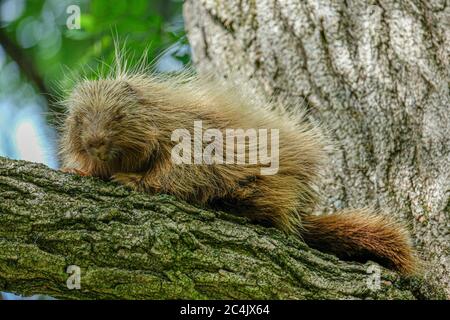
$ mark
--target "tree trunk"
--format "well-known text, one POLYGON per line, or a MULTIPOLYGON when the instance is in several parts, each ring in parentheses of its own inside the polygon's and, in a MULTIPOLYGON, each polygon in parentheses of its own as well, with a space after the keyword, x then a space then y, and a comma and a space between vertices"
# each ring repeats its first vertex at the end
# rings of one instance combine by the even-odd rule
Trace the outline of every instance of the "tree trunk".
POLYGON ((245 219, 220 212, 207 211, 178 201, 167 195, 150 196, 130 191, 121 186, 91 178, 60 173, 42 165, 21 161, 15 161, 0 157, 0 290, 21 294, 46 294, 57 298, 128 299, 200 299, 204 298, 225 299, 350 299, 393 299, 442 298, 446 295, 420 278, 402 278, 397 274, 371 263, 361 264, 340 261, 336 258, 309 248, 295 236, 288 236, 275 229, 251 224, 245 219), (80 288, 69 289, 67 284, 70 274, 66 273, 70 265, 80 267, 80 288))
POLYGON ((306 105, 311 119, 323 124, 334 146, 330 152, 330 162, 323 181, 324 199, 322 207, 332 211, 344 207, 371 206, 381 208, 408 222, 412 229, 416 245, 426 262, 427 277, 437 286, 443 286, 450 296, 450 101, 449 94, 450 66, 450 7, 446 1, 401 1, 387 0, 377 1, 293 0, 231 0, 227 1, 187 0, 184 6, 186 25, 196 67, 201 72, 212 71, 222 76, 249 84, 259 93, 291 108, 306 105))

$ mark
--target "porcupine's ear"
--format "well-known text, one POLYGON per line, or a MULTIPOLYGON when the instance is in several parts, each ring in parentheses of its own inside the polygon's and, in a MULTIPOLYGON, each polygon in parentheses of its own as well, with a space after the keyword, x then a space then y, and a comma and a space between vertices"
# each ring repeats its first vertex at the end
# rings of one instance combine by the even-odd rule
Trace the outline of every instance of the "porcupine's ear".
POLYGON ((136 102, 141 102, 143 98, 142 95, 137 88, 136 88, 126 80, 124 80, 120 82, 121 92, 122 90, 123 97, 127 97, 128 99, 133 101, 136 102))
POLYGON ((138 95, 138 93, 135 88, 133 88, 131 84, 128 81, 124 80, 123 82, 122 80, 120 84, 123 90, 123 94, 124 93, 128 95, 132 95, 137 97, 138 95))

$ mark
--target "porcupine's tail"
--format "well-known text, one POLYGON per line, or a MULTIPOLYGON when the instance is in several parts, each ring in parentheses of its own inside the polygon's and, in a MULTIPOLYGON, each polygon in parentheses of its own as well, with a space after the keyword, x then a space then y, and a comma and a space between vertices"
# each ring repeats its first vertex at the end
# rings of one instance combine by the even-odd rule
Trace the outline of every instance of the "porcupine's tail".
POLYGON ((382 265, 400 272, 404 274, 414 274, 418 269, 418 260, 411 243, 408 231, 404 226, 383 215, 377 214, 368 209, 361 209, 359 210, 344 210, 335 214, 325 215, 310 215, 302 217, 302 226, 303 230, 301 234, 306 243, 312 247, 322 251, 334 254, 342 259, 350 260, 363 261, 372 260, 382 265))

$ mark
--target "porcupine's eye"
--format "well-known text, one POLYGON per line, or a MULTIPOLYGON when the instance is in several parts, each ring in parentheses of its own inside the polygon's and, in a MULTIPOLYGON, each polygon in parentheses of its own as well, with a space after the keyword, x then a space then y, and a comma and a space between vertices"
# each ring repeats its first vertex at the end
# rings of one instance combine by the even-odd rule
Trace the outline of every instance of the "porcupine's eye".
POLYGON ((114 116, 112 120, 114 121, 112 122, 119 122, 126 116, 123 114, 118 114, 114 116))
POLYGON ((74 115, 73 117, 73 121, 76 126, 78 127, 82 125, 82 120, 80 116, 78 115, 74 115))

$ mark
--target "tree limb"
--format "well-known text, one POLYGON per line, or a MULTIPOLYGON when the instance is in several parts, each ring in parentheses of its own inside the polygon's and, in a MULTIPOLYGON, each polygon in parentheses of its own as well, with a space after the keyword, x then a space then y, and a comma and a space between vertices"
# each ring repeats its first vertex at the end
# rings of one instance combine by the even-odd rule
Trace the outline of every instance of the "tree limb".
POLYGON ((381 287, 372 291, 367 284, 372 275, 367 273, 368 264, 349 263, 309 248, 300 240, 274 229, 251 224, 245 219, 221 212, 208 211, 186 204, 166 195, 149 196, 130 191, 121 186, 91 178, 65 174, 49 169, 43 165, 0 158, 0 290, 28 295, 44 294, 59 298, 132 299, 236 299, 392 299, 443 298, 443 293, 431 288, 421 279, 406 279, 381 267, 381 287), (69 275, 65 272, 70 264, 81 267, 81 289, 68 290, 66 283, 69 275))

